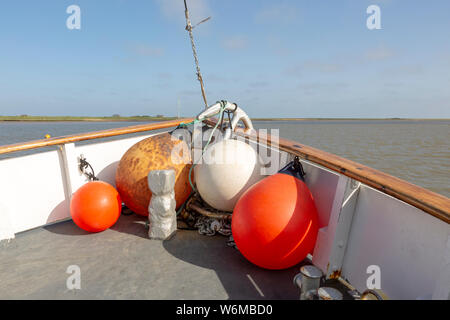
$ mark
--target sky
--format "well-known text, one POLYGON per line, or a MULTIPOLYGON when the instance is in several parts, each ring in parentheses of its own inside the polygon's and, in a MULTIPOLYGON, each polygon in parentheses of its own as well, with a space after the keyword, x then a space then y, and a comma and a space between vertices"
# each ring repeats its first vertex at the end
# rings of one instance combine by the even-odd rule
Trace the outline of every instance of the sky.
MULTIPOLYGON (((450 1, 446 0, 318 0, 314 1, 222 0, 188 0, 193 25, 207 17, 213 18, 193 29, 209 105, 221 99, 235 102, 252 117, 267 117, 388 118, 395 117, 418 118, 450 118, 450 1), (381 29, 368 30, 366 22, 370 15, 366 11, 370 5, 379 5, 381 29)), ((183 0, 16 0, 1 2, 0 7, 0 115, 58 115, 91 116, 175 115, 194 116, 204 108, 188 35, 185 29, 183 0), (70 15, 65 11, 72 4, 80 7, 80 29, 67 29, 66 22, 70 15)))

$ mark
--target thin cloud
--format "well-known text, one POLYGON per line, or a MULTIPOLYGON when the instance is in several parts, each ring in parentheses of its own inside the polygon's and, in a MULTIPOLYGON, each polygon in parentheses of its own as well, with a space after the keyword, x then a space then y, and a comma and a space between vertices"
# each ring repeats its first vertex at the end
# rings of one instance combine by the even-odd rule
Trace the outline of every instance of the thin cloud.
POLYGON ((342 66, 339 64, 335 63, 331 63, 315 61, 309 61, 304 64, 304 67, 308 70, 317 71, 327 73, 331 73, 338 72, 342 70, 342 66))
POLYGON ((282 74, 288 76, 292 76, 300 78, 307 73, 313 72, 328 73, 334 73, 339 72, 343 70, 343 65, 336 63, 331 63, 313 60, 309 60, 299 65, 295 65, 287 68, 283 70, 282 74))
POLYGON ((280 56, 285 56, 290 54, 294 51, 287 46, 285 44, 280 37, 274 34, 271 34, 267 36, 267 41, 266 43, 270 50, 276 54, 280 56))
POLYGON ((226 38, 222 41, 222 45, 225 49, 232 50, 240 50, 245 49, 248 45, 248 39, 244 36, 234 36, 226 38))
POLYGON ((272 4, 264 7, 258 11, 255 15, 254 19, 256 23, 266 24, 273 24, 271 23, 280 24, 287 24, 292 23, 298 20, 300 14, 299 13, 298 9, 294 6, 290 4, 286 3, 278 3, 276 4, 272 4))
POLYGON ((156 75, 158 79, 165 80, 171 79, 172 78, 172 74, 167 72, 161 72, 156 75))
POLYGON ((179 95, 184 96, 195 96, 199 95, 199 96, 201 95, 201 91, 199 90, 181 90, 183 91, 179 91, 179 95))
POLYGON ((424 68, 420 65, 404 65, 400 66, 394 67, 384 70, 382 74, 388 76, 408 76, 423 75, 425 72, 424 68))
POLYGON ((333 92, 340 91, 350 86, 346 83, 341 82, 335 83, 321 83, 315 82, 313 83, 305 83, 298 85, 297 89, 302 91, 304 94, 308 95, 321 94, 333 92))
POLYGON ((156 47, 145 44, 138 44, 131 47, 131 50, 135 55, 147 57, 159 57, 164 55, 164 49, 159 47, 156 47))
POLYGON ((230 79, 226 77, 217 74, 211 73, 213 74, 205 74, 203 78, 207 80, 208 82, 221 83, 229 83, 230 81, 230 79))
POLYGON ((385 60, 395 56, 395 52, 393 50, 386 47, 379 47, 377 48, 376 48, 366 52, 365 57, 367 60, 376 61, 385 60))
POLYGON ((249 83, 249 87, 252 88, 264 88, 269 86, 269 82, 265 81, 257 81, 249 83))

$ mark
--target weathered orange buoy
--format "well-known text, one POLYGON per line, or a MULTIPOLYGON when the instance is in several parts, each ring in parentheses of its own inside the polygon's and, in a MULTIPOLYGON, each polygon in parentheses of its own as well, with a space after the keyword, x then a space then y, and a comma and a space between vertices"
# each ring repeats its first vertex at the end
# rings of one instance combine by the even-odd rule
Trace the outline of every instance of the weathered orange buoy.
POLYGON ((150 170, 160 170, 173 169, 176 175, 175 192, 176 206, 178 207, 185 202, 192 190, 188 178, 189 170, 191 166, 190 154, 186 142, 176 139, 172 140, 172 136, 168 133, 164 133, 143 140, 135 144, 124 154, 119 163, 116 175, 116 186, 124 203, 134 212, 144 216, 148 216, 148 208, 151 196, 151 192, 148 187, 147 177, 150 170), (176 152, 171 151, 177 146, 176 152), (186 144, 183 146, 177 145, 181 143, 186 144))
POLYGON ((251 262, 263 268, 270 269, 283 269, 291 267, 303 260, 314 248, 318 230, 318 215, 313 198, 303 179, 303 174, 298 172, 299 163, 294 161, 276 174, 263 179, 255 184, 246 191, 238 201, 234 210, 232 218, 232 234, 237 247, 242 254, 251 262))
POLYGON ((71 199, 70 206, 70 212, 73 220, 78 227, 90 232, 99 232, 107 229, 116 223, 121 213, 122 203, 120 196, 116 189, 108 183, 100 181, 93 181, 85 184, 74 193, 71 199))

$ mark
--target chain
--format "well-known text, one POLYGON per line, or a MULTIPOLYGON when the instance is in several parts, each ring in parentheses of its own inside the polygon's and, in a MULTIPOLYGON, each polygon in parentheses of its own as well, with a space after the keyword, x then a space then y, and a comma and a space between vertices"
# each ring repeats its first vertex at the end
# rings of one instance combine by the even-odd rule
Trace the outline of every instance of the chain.
POLYGON ((233 235, 230 235, 228 240, 227 242, 227 246, 232 247, 236 249, 238 249, 236 245, 234 240, 233 235))
POLYGON ((182 207, 177 219, 187 225, 187 228, 180 228, 178 229, 197 230, 201 235, 212 236, 219 234, 228 237, 227 246, 236 248, 232 235, 231 226, 231 220, 226 213, 218 211, 214 212, 213 213, 212 208, 205 208, 201 201, 198 202, 199 198, 198 194, 192 194, 190 198, 182 207))
POLYGON ((230 223, 222 219, 217 219, 204 216, 200 216, 195 223, 194 227, 198 229, 199 234, 209 236, 213 236, 217 233, 226 236, 231 236, 231 227, 230 223))

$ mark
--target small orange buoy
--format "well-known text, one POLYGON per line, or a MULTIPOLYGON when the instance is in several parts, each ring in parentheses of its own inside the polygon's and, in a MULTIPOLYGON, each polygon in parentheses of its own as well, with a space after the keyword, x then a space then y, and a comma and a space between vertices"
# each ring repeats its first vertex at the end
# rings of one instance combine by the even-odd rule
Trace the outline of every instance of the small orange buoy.
POLYGON ((263 179, 248 189, 238 201, 234 210, 232 218, 232 234, 237 247, 242 254, 251 262, 263 268, 270 269, 285 269, 295 265, 303 260, 314 248, 318 230, 318 215, 313 198, 303 179, 303 171, 297 158, 278 173, 263 179))
POLYGON ((70 210, 72 218, 76 225, 82 229, 91 232, 99 232, 107 229, 116 223, 121 213, 122 202, 116 189, 108 183, 100 181, 93 181, 85 184, 76 191, 73 195, 70 204, 70 210))

